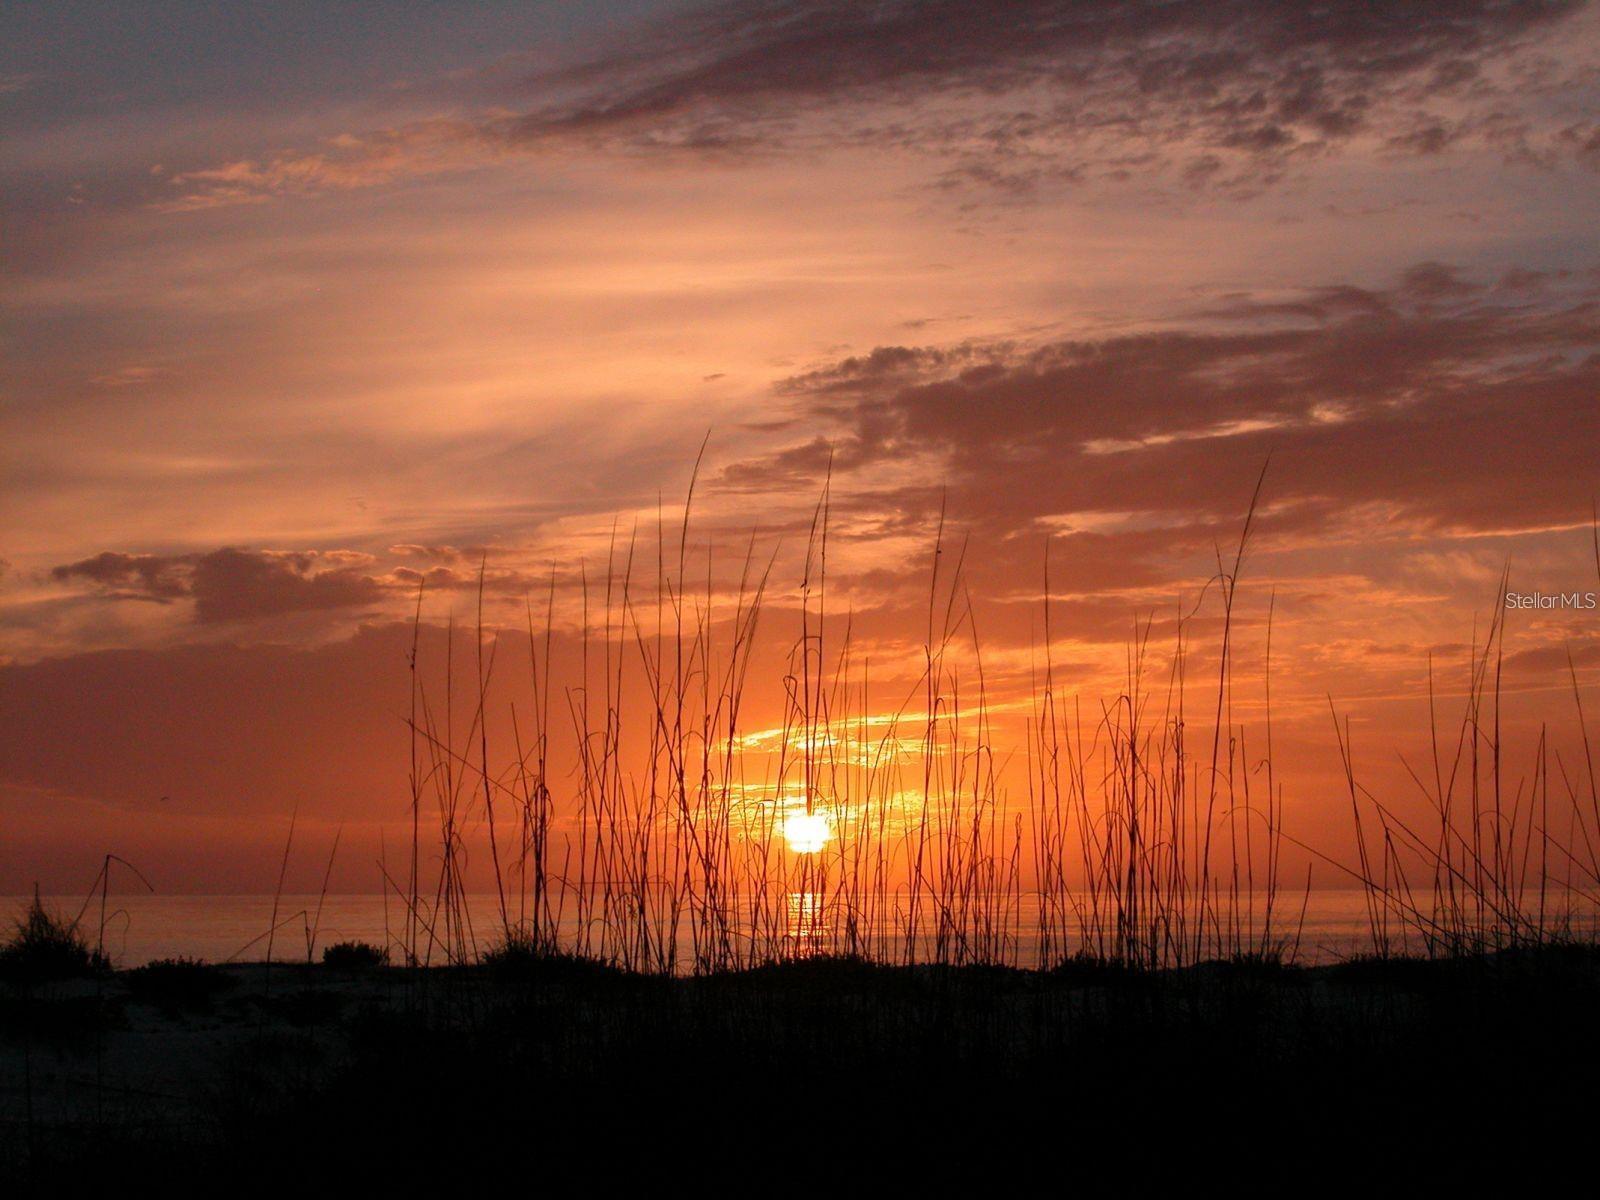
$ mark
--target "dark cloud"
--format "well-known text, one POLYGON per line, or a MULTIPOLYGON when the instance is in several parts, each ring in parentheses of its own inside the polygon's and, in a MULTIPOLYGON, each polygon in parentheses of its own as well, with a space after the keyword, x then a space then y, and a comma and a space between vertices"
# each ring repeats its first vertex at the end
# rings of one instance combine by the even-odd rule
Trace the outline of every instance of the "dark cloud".
POLYGON ((1333 286, 1282 299, 1226 298, 1185 328, 1095 340, 885 348, 806 371, 779 385, 811 437, 726 469, 722 483, 737 488, 816 480, 828 466, 862 508, 925 514, 943 502, 994 540, 1049 527, 1058 514, 1125 514, 1068 534, 1110 570, 1120 554, 1123 570, 1164 549, 1201 550, 1235 521, 1262 462, 1275 458, 1268 524, 1309 536, 1341 525, 1362 505, 1397 531, 1508 531, 1586 519, 1600 461, 1600 285, 1591 274, 1560 282, 1519 275, 1514 295, 1476 282, 1448 266, 1429 262, 1410 269, 1386 291, 1333 286), (948 480, 949 489, 887 487, 875 480, 904 477, 907 464, 948 480))
POLYGON ((1169 168, 1189 186, 1247 192, 1280 179, 1294 162, 1326 153, 1358 135, 1374 133, 1392 154, 1432 155, 1473 140, 1525 161, 1595 157, 1596 131, 1583 124, 1546 127, 1526 102, 1536 92, 1584 87, 1543 58, 1529 62, 1515 88, 1493 81, 1492 65, 1510 60, 1523 42, 1583 7, 1583 0, 1341 0, 1313 5, 1237 0, 1184 4, 1153 0, 1006 0, 978 5, 965 0, 736 0, 634 30, 626 47, 582 66, 528 80, 542 102, 529 108, 525 95, 485 118, 442 117, 334 140, 315 150, 176 173, 171 182, 185 190, 173 207, 250 202, 268 194, 363 186, 510 150, 574 144, 631 152, 739 157, 827 145, 901 147, 939 158, 938 184, 1024 193, 1043 183, 1127 178, 1169 168))
POLYGON ((1501 665, 1504 670, 1537 674, 1558 679, 1566 671, 1600 664, 1600 641, 1591 638, 1567 639, 1560 644, 1534 648, 1507 655, 1501 665))
POLYGON ((169 556, 109 552, 52 569, 51 577, 59 582, 90 582, 107 598, 144 600, 165 603, 192 599, 196 623, 207 624, 253 620, 299 613, 373 606, 383 599, 383 586, 363 569, 371 562, 368 556, 346 551, 255 551, 225 548, 210 553, 169 556))
POLYGON ((208 553, 161 555, 108 552, 51 569, 55 582, 93 584, 87 599, 168 604, 192 601, 194 622, 205 625, 266 620, 300 614, 382 610, 403 595, 414 599, 420 586, 426 592, 475 592, 481 585, 486 595, 522 597, 547 591, 551 576, 489 564, 506 552, 503 548, 404 543, 389 547, 390 555, 422 562, 420 568, 400 564, 386 571, 376 571, 373 556, 351 551, 273 551, 224 548, 208 553))
POLYGON ((772 105, 878 96, 925 98, 930 90, 996 93, 1041 84, 1067 92, 1032 111, 1008 113, 1007 124, 984 132, 1023 140, 1044 127, 1137 127, 1156 114, 1198 125, 1207 143, 1259 153, 1349 135, 1363 128, 1386 87, 1405 80, 1411 98, 1453 94, 1481 84, 1480 63, 1516 39, 1581 7, 1575 0, 1342 0, 1313 6, 1246 0, 1177 4, 1138 0, 1073 3, 1060 0, 1007 0, 978 6, 958 0, 863 4, 848 0, 750 0, 716 6, 664 28, 651 52, 654 70, 644 70, 637 52, 592 65, 586 75, 611 83, 614 89, 585 104, 507 121, 505 135, 541 137, 556 131, 602 131, 651 125, 685 114, 750 113, 772 105))
POLYGON ((106 597, 117 599, 133 599, 167 603, 191 596, 190 577, 194 563, 193 558, 104 552, 91 558, 54 568, 50 575, 58 582, 81 580, 98 585, 106 597))

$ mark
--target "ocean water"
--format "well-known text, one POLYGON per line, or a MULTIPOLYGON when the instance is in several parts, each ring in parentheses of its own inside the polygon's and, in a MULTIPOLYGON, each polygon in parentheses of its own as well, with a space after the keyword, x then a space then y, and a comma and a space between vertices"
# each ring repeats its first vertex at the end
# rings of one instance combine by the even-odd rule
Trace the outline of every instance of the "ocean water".
MULTIPOLYGON (((302 962, 336 941, 357 940, 398 948, 404 933, 404 907, 391 895, 327 895, 310 895, 145 895, 111 896, 106 903, 102 932, 101 897, 46 897, 47 906, 70 917, 81 915, 81 928, 92 944, 103 940, 104 950, 118 967, 134 967, 157 959, 182 956, 216 962, 265 960, 302 962)), ((1279 892, 1274 939, 1298 944, 1298 961, 1312 963, 1334 961, 1372 949, 1366 896, 1360 891, 1279 892)), ((792 894, 785 905, 790 925, 784 938, 799 951, 827 943, 827 911, 810 894, 792 894)), ((1010 918, 1009 957, 1024 967, 1038 964, 1039 900, 1025 893, 1010 918)), ((496 897, 487 894, 468 896, 468 910, 479 947, 491 945, 498 922, 496 897)), ((1575 930, 1592 933, 1597 929, 1592 907, 1576 909, 1570 923, 1575 930)), ((23 912, 28 897, 0 898, 0 912, 8 919, 23 912)), ((693 961, 687 920, 678 935, 680 960, 693 961)), ((1564 909, 1552 896, 1547 905, 1554 926, 1564 909)), ((931 939, 919 938, 919 957, 931 954, 931 939)), ((564 928, 564 935, 575 936, 576 928, 564 928)))

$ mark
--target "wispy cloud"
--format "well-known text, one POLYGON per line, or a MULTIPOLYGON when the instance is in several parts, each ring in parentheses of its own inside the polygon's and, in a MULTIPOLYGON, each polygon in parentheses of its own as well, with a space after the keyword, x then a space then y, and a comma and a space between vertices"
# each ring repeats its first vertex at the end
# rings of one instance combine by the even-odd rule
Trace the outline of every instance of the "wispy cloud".
MULTIPOLYGON (((1237 497, 1218 482, 1248 477, 1270 453, 1278 463, 1274 493, 1285 506, 1268 521, 1285 530, 1329 531, 1360 506, 1383 505, 1392 532, 1540 529, 1581 519, 1595 484, 1593 398, 1600 386, 1600 274, 1592 270, 1555 277, 1513 271, 1498 281, 1479 281, 1441 264, 1424 262, 1381 291, 1334 285, 1285 296, 1238 296, 1201 308, 1175 329, 1097 339, 1038 343, 976 342, 927 347, 888 347, 814 367, 779 385, 798 425, 822 432, 726 469, 726 486, 818 479, 828 467, 869 506, 925 506, 939 501, 934 493, 887 493, 873 483, 896 463, 918 458, 953 482, 954 506, 1002 537, 1049 523, 1052 514, 1132 511, 1185 513, 1198 522, 1234 516, 1237 497)), ((1124 549, 1193 538, 1176 523, 1163 535, 1123 534, 1124 549)))
POLYGON ((153 202, 162 211, 180 212, 263 203, 275 198, 372 187, 395 180, 470 165, 477 160, 475 154, 490 145, 479 126, 460 120, 437 119, 413 123, 394 130, 332 136, 314 150, 286 150, 261 159, 245 159, 173 173, 164 180, 169 193, 153 202))
POLYGON ((537 75, 495 109, 339 135, 313 148, 179 172, 162 206, 177 209, 258 202, 267 197, 363 187, 520 153, 600 153, 728 159, 861 145, 902 150, 931 159, 938 185, 1026 191, 1042 183, 1163 177, 1178 186, 1247 193, 1278 182, 1297 167, 1364 140, 1379 154, 1426 157, 1475 146, 1529 162, 1595 157, 1595 127, 1573 111, 1572 99, 1595 92, 1594 65, 1527 48, 1582 10, 1581 0, 1505 4, 1489 0, 1351 0, 1305 7, 1252 0, 1179 5, 1141 0, 1014 0, 978 6, 956 0, 863 4, 821 0, 738 0, 636 30, 625 48, 577 68, 537 75))

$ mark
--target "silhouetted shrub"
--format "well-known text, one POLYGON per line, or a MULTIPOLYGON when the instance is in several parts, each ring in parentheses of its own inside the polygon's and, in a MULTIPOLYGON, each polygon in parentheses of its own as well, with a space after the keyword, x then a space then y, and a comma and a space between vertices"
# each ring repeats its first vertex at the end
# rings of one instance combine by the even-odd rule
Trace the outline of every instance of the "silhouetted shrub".
POLYGON ((12 982, 29 983, 89 976, 109 970, 110 964, 103 954, 91 948, 74 921, 49 911, 36 895, 21 917, 16 920, 12 937, 0 950, 0 978, 12 982))
POLYGON ((234 986, 236 981, 220 967, 197 960, 180 957, 156 961, 126 973, 123 978, 133 998, 168 1011, 191 1011, 208 1009, 215 994, 234 986))
POLYGON ((330 945, 323 950, 322 961, 324 966, 341 969, 370 969, 387 965, 389 958, 388 951, 371 943, 359 941, 345 941, 330 945))
POLYGON ((589 978, 626 974, 620 968, 542 943, 524 930, 512 930, 504 939, 483 953, 480 959, 482 965, 497 974, 515 976, 537 976, 541 978, 589 978))

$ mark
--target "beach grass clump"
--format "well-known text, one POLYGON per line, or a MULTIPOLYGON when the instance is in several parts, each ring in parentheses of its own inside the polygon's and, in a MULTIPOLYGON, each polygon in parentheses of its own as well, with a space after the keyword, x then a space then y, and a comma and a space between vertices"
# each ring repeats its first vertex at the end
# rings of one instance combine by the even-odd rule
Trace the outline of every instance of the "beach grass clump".
POLYGON ((347 970, 368 970, 386 966, 390 960, 387 949, 366 941, 350 940, 331 944, 324 949, 321 962, 325 967, 347 970))
POLYGON ((1095 987, 1113 986, 1143 979, 1149 973, 1121 958, 1103 957, 1085 950, 1078 950, 1045 969, 1046 976, 1070 986, 1095 987))
POLYGON ((51 911, 36 894, 28 907, 15 921, 12 936, 0 949, 0 980, 24 984, 94 976, 109 971, 110 962, 101 951, 90 946, 76 921, 51 911))
POLYGON ((591 978, 622 973, 620 969, 603 961, 562 948, 533 934, 525 928, 513 927, 498 941, 480 955, 480 964, 496 975, 511 977, 566 978, 591 978))
POLYGON ((221 967, 194 958, 177 957, 154 961, 123 974, 122 979, 134 1001, 154 1006, 165 1012, 181 1013, 207 1011, 217 994, 234 987, 236 980, 221 967))

